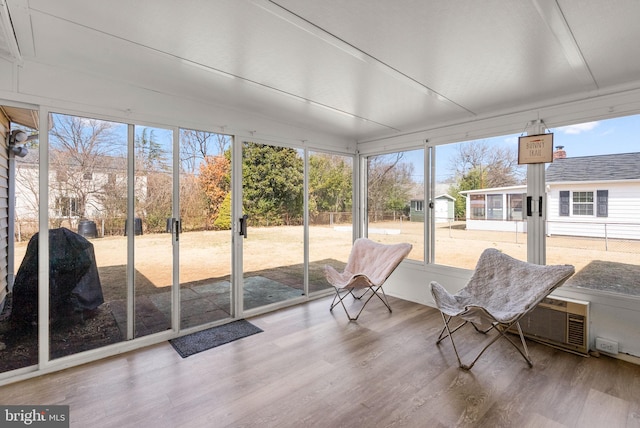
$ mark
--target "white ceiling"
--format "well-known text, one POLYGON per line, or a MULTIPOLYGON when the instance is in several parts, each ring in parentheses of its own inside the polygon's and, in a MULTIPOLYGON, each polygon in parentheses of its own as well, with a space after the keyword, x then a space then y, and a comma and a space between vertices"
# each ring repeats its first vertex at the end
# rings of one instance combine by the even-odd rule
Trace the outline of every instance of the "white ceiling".
POLYGON ((88 2, 84 0, 5 0, 20 50, 21 60, 68 68, 156 91, 227 106, 267 117, 276 121, 360 141, 405 134, 445 124, 461 123, 529 108, 542 107, 640 87, 640 0, 428 0, 189 0, 116 0, 88 2))

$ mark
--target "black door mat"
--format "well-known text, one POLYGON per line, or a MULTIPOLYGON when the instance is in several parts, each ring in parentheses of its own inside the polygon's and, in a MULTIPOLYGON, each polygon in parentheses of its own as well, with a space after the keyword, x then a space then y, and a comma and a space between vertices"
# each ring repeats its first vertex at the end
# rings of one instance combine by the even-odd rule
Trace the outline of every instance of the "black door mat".
POLYGON ((185 358, 194 354, 258 333, 262 332, 262 330, 244 319, 208 329, 170 340, 169 342, 181 357, 185 358))

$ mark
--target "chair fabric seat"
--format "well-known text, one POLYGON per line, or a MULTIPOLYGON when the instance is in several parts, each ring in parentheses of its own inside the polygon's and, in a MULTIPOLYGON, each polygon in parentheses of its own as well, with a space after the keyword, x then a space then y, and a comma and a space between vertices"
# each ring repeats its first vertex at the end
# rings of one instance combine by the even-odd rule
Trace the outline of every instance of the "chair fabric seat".
MULTIPOLYGON (((373 295, 378 296, 387 307, 391 311, 382 287, 385 282, 397 267, 408 255, 412 248, 411 244, 406 243, 392 244, 381 244, 366 238, 359 238, 354 242, 347 263, 342 273, 329 265, 324 266, 325 279, 335 288, 336 294, 329 310, 341 303, 350 320, 356 320, 373 295), (373 293, 365 302, 360 311, 355 317, 351 316, 344 305, 343 299, 357 289, 362 289, 373 293), (379 297, 379 291, 383 297, 379 297)), ((357 297, 353 295, 357 299, 363 298, 364 293, 357 297)))
POLYGON ((471 321, 483 319, 505 323, 509 323, 531 310, 543 299, 575 272, 572 265, 538 265, 518 260, 506 255, 495 249, 488 249, 482 254, 481 259, 467 285, 453 296, 441 285, 435 281, 431 283, 432 293, 439 309, 446 314, 452 316, 458 316, 471 321))

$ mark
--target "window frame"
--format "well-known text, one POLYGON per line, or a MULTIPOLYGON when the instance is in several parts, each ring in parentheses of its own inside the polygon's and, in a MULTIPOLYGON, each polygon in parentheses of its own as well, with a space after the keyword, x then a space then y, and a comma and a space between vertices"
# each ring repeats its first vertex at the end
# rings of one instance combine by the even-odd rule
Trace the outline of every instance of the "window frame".
POLYGON ((571 211, 573 216, 586 217, 594 217, 595 215, 594 204, 595 206, 594 191, 572 191, 571 196, 571 211), (580 212, 583 211, 583 206, 586 212, 580 212), (575 200, 578 195, 579 200, 575 200))
POLYGON ((470 194, 470 208, 469 219, 474 220, 486 220, 486 194, 470 194))
POLYGON ((496 221, 504 220, 504 195, 500 193, 496 194, 486 194, 486 219, 489 220, 498 220, 496 221))

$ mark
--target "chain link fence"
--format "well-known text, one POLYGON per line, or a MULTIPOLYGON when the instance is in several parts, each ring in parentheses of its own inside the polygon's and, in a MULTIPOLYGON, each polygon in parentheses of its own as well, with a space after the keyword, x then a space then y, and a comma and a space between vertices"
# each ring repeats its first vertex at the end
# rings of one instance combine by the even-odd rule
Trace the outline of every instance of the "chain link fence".
MULTIPOLYGON (((546 246, 551 247, 631 253, 640 253, 640 223, 555 222, 546 221, 546 246)), ((436 235, 447 235, 451 238, 521 244, 527 244, 526 221, 512 221, 505 227, 504 223, 500 226, 500 230, 467 230, 465 221, 450 221, 445 223, 437 223, 436 228, 436 235)))

